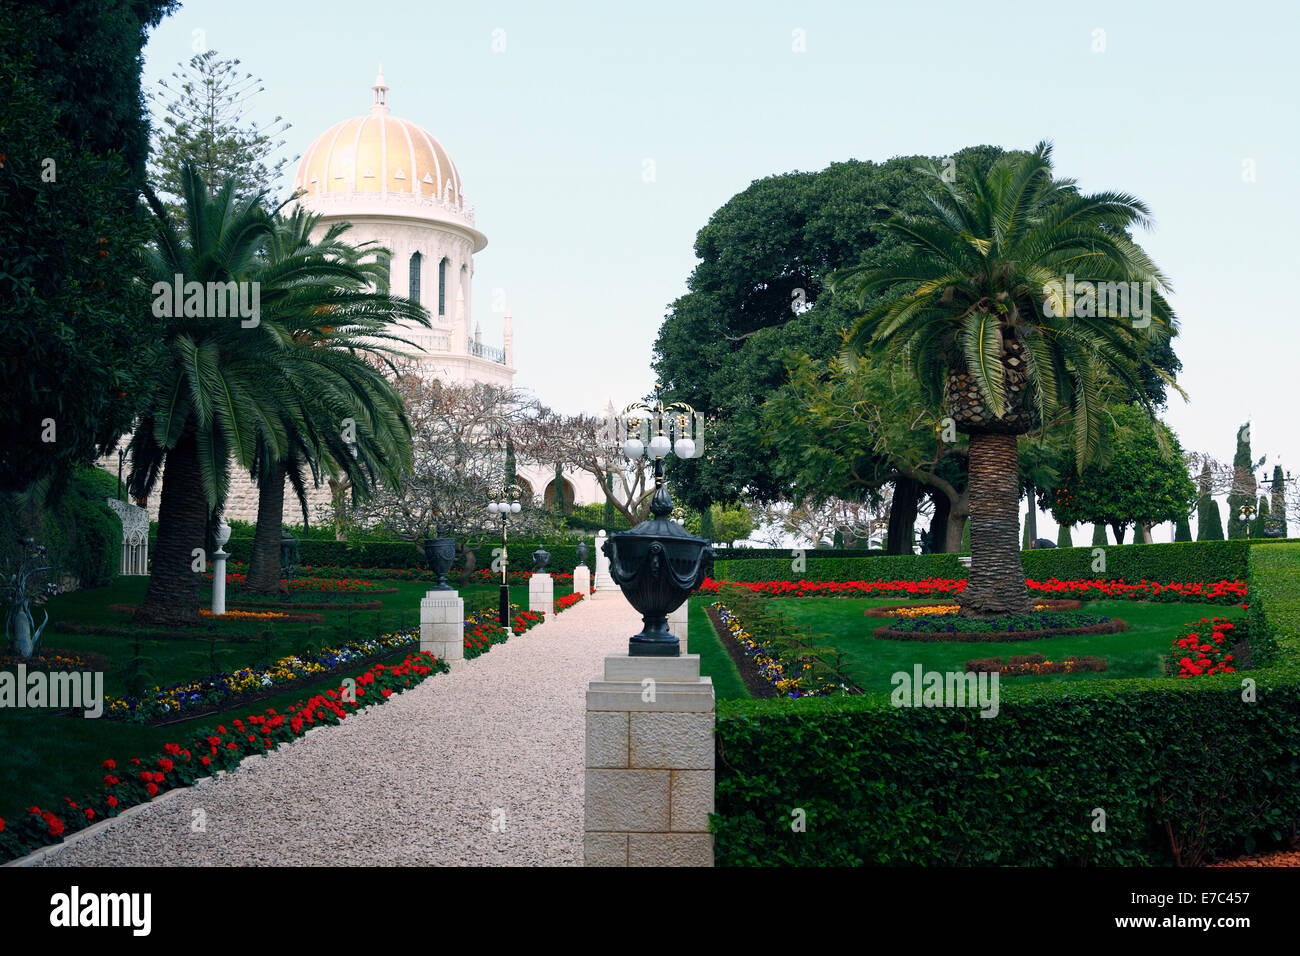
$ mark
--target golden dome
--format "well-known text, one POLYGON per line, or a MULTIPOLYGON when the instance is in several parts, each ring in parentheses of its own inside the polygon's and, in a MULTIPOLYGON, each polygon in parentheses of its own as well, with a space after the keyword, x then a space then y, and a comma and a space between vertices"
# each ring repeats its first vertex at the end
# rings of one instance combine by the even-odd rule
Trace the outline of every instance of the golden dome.
POLYGON ((309 194, 366 192, 411 194, 441 199, 460 209, 464 202, 459 174, 448 153, 436 139, 417 124, 389 115, 382 67, 373 87, 374 100, 369 114, 345 120, 332 126, 313 142, 304 154, 295 177, 294 189, 309 194))

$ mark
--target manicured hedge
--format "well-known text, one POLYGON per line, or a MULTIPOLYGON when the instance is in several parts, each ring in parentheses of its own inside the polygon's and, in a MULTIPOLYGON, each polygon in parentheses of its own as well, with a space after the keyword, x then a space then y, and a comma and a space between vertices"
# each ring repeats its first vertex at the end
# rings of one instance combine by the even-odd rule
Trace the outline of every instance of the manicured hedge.
MULTIPOLYGON (((304 539, 299 542, 299 563, 309 566, 337 566, 361 568, 425 569, 427 565, 422 545, 409 542, 369 542, 355 543, 326 540, 304 539)), ((546 570, 571 573, 577 563, 575 543, 559 545, 548 544, 546 548, 552 555, 546 570)), ((511 568, 518 570, 532 569, 532 555, 539 546, 538 542, 508 541, 511 568)), ((232 536, 225 548, 234 561, 249 562, 252 554, 253 537, 232 536)), ((493 551, 500 546, 498 542, 484 544, 475 549, 478 568, 489 567, 493 560, 493 551)), ((588 542, 587 566, 594 567, 594 551, 592 542, 588 542)), ((463 567, 464 559, 458 555, 454 566, 463 567)))
POLYGON ((1234 674, 1215 678, 1049 684, 1022 690, 1001 682, 1001 712, 985 719, 972 709, 896 709, 883 700, 826 699, 788 702, 719 702, 715 861, 720 865, 1154 865, 1174 862, 1166 823, 1183 846, 1184 864, 1198 852, 1226 855, 1286 836, 1300 819, 1300 689, 1293 670, 1290 683, 1260 681, 1259 700, 1245 705, 1234 674), (796 809, 806 812, 806 833, 791 830, 796 809), (1092 829, 1097 807, 1105 812, 1105 833, 1092 829))
POLYGON ((716 859, 721 865, 1116 865, 1191 864, 1293 839, 1300 822, 1300 622, 1300 546, 1260 548, 1249 555, 1251 655, 1261 637, 1275 637, 1276 663, 1244 673, 1204 677, 1065 682, 1020 686, 1001 682, 999 715, 982 719, 974 709, 893 708, 886 696, 788 701, 720 701, 717 726, 716 859), (1254 701, 1243 700, 1246 676, 1254 682, 1254 701), (1094 828, 1099 808, 1105 815, 1105 831, 1094 828), (806 832, 791 828, 803 810, 806 832))
MULTIPOLYGON (((1104 549, 1105 571, 1093 570, 1097 557, 1092 547, 1025 550, 1021 557, 1027 577, 1037 580, 1057 579, 1068 580, 1104 578, 1130 581, 1153 580, 1163 583, 1246 579, 1249 542, 1240 540, 1143 545, 1108 546, 1104 549)), ((716 561, 714 577, 721 580, 766 581, 775 580, 864 581, 919 580, 929 577, 962 578, 967 573, 954 554, 903 555, 860 558, 820 557, 817 552, 807 552, 806 571, 793 571, 793 560, 788 553, 781 558, 716 561)))

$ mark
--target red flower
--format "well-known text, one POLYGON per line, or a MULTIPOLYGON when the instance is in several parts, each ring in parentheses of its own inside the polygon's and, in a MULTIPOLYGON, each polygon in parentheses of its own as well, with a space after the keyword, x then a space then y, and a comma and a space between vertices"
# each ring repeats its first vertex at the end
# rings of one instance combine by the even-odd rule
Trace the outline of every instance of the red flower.
POLYGON ((84 811, 85 817, 89 820, 93 820, 95 815, 92 808, 87 807, 84 811))
POLYGON ((109 795, 108 800, 108 804, 111 808, 115 808, 119 803, 118 799, 114 796, 109 795))
POLYGON ((160 791, 157 785, 151 782, 147 784, 146 789, 148 794, 151 798, 156 795, 160 791))
POLYGON ((164 757, 159 759, 158 764, 164 772, 170 772, 173 770, 174 766, 173 762, 168 758, 164 757))
POLYGON ((116 770, 116 763, 112 759, 108 759, 103 762, 102 767, 108 770, 116 770))

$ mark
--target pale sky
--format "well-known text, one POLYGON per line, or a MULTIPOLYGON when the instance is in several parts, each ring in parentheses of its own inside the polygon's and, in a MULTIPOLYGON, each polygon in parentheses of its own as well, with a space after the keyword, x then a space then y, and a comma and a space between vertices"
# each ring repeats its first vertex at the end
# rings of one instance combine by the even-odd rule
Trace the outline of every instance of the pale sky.
POLYGON ((712 212, 756 178, 853 159, 881 161, 902 153, 944 156, 971 144, 1027 149, 1043 138, 1054 141, 1057 176, 1075 177, 1084 190, 1119 189, 1140 196, 1154 211, 1155 228, 1136 237, 1171 279, 1183 331, 1176 343, 1190 404, 1172 397, 1167 418, 1185 447, 1231 460, 1236 427, 1251 418, 1254 453, 1300 474, 1300 437, 1294 424, 1300 340, 1288 290, 1300 255, 1300 116, 1297 107, 1300 4, 1276 0, 1229 6, 1204 2, 842 2, 476 3, 192 0, 158 27, 145 50, 146 88, 190 57, 197 38, 265 81, 253 115, 290 121, 286 150, 294 160, 331 123, 368 111, 377 65, 382 59, 393 113, 428 128, 455 160, 489 246, 476 257, 475 312, 488 344, 500 343, 501 314, 489 311, 493 289, 503 289, 513 310, 517 383, 566 413, 628 403, 652 386, 651 347, 668 304, 685 291, 696 233, 712 212))

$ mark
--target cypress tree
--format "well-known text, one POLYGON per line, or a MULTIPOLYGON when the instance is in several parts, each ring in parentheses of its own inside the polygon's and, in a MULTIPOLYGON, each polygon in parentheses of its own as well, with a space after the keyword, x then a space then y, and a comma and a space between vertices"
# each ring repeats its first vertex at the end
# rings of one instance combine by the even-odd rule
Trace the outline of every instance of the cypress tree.
POLYGON ((1174 540, 1176 542, 1190 542, 1193 540, 1191 532, 1189 520, 1187 515, 1180 515, 1176 521, 1174 540))
POLYGON ((1260 538, 1264 537, 1264 533, 1270 516, 1270 511, 1268 499, 1266 495, 1260 495, 1257 507, 1257 514, 1252 524, 1251 533, 1251 538, 1260 538))
POLYGON ((1104 524, 1098 523, 1094 525, 1094 529, 1092 543, 1094 547, 1099 546, 1104 547, 1109 545, 1104 524))
POLYGON ((970 526, 970 522, 968 519, 963 526, 963 532, 961 542, 961 554, 969 555, 971 551, 970 526))
POLYGON ((512 439, 507 437, 506 449, 505 468, 505 482, 507 486, 516 482, 517 478, 517 468, 515 452, 512 439))
POLYGON ((1068 548, 1073 547, 1071 529, 1071 525, 1061 524, 1058 529, 1058 540, 1057 542, 1058 548, 1068 548))
POLYGON ((1252 470, 1250 442, 1250 426, 1248 422, 1238 430, 1236 451, 1233 462, 1234 468, 1233 489, 1228 498, 1228 539, 1246 538, 1246 523, 1241 516, 1241 507, 1255 504, 1255 482, 1252 470))
POLYGON ((712 544, 714 533, 713 506, 711 503, 701 510, 701 529, 700 536, 704 539, 712 544))
POLYGON ((1023 523, 1022 542, 1022 550, 1030 550, 1033 543, 1030 536, 1030 530, 1029 517, 1027 514, 1023 523))
POLYGON ((1273 524, 1280 533, 1279 537, 1287 537, 1287 524, 1284 491, 1284 480, 1281 465, 1276 465, 1273 472, 1271 487, 1272 502, 1270 510, 1273 524))
POLYGON ((1200 496, 1197 505, 1198 526, 1196 540, 1200 541, 1211 540, 1223 540, 1223 533, 1219 509, 1211 496, 1211 477, 1208 463, 1205 463, 1198 481, 1200 496))

